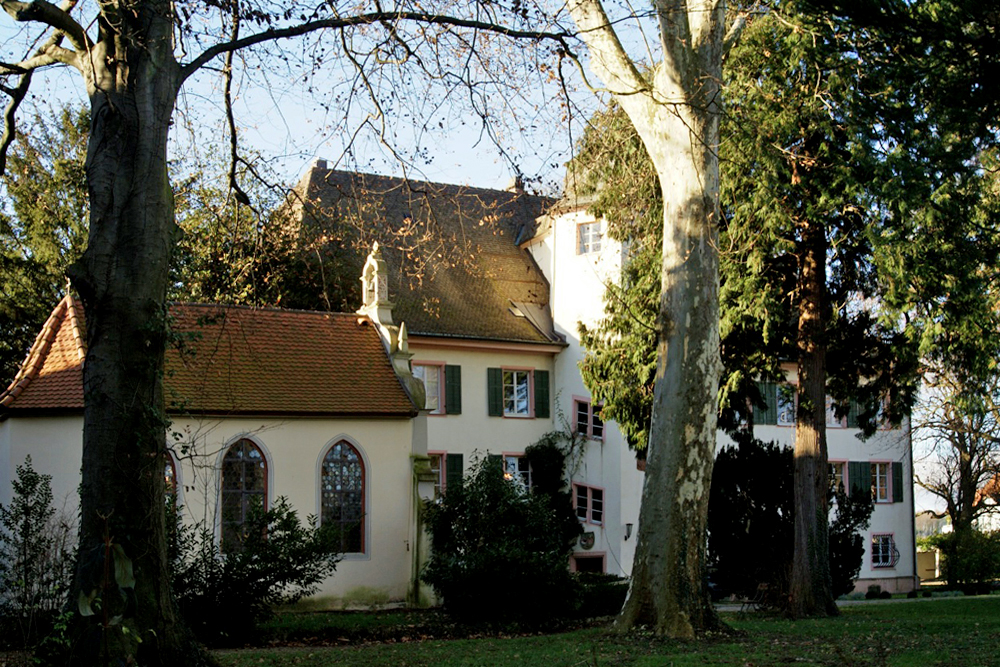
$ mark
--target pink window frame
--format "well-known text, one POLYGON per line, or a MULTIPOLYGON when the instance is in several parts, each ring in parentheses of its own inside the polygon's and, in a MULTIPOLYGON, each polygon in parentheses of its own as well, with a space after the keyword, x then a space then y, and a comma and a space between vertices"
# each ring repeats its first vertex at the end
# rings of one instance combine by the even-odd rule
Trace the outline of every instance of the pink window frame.
POLYGON ((430 456, 437 455, 441 457, 441 464, 439 472, 438 470, 439 480, 439 486, 443 494, 445 490, 447 479, 447 451, 441 450, 436 450, 432 451, 430 450, 426 453, 430 456))
MULTIPOLYGON (((535 419, 535 408, 534 375, 535 367, 502 366, 501 369, 500 391, 501 389, 501 407, 503 414, 503 418, 518 419, 535 419), (528 414, 524 415, 514 414, 508 414, 506 411, 506 402, 504 398, 504 372, 526 372, 528 376, 528 414)), ((519 455, 523 456, 523 453, 519 455)))
POLYGON ((575 514, 578 507, 577 498, 577 488, 587 489, 587 512, 585 520, 577 516, 578 520, 588 524, 603 527, 606 523, 605 519, 607 512, 607 498, 606 489, 603 487, 579 483, 573 483, 573 505, 575 514), (602 492, 602 507, 601 512, 602 518, 599 522, 593 520, 593 490, 598 490, 602 492))
POLYGON ((577 559, 595 560, 599 558, 601 559, 602 565, 601 569, 602 573, 607 573, 607 552, 599 551, 597 552, 574 552, 570 557, 570 572, 578 572, 577 563, 577 559))
MULTIPOLYGON (((873 465, 880 464, 885 465, 887 469, 886 476, 886 499, 881 500, 873 496, 873 503, 880 504, 893 504, 893 497, 892 460, 870 460, 868 464, 873 465)), ((871 477, 872 483, 872 490, 877 489, 876 482, 877 475, 873 474, 871 477)))
POLYGON ((828 463, 831 464, 840 463, 843 467, 842 481, 845 493, 850 493, 849 470, 848 460, 834 459, 828 459, 828 463))
MULTIPOLYGON (((523 451, 519 452, 504 452, 501 454, 502 468, 505 476, 507 472, 506 463, 506 458, 511 457, 521 459, 525 457, 525 453, 523 451)), ((530 470, 530 462, 529 464, 529 489, 533 480, 533 476, 530 470)))
POLYGON ((894 556, 898 551, 896 544, 895 537, 893 532, 886 532, 875 533, 871 533, 871 544, 874 545, 875 537, 889 537, 893 553, 890 553, 890 564, 875 564, 875 551, 873 547, 871 550, 871 568, 880 570, 887 569, 894 569, 898 563, 898 559, 894 556))
POLYGON ((581 433, 578 429, 579 425, 576 418, 578 404, 586 404, 588 408, 588 416, 586 432, 581 434, 589 439, 604 442, 603 430, 601 436, 593 436, 593 420, 595 412, 595 408, 599 410, 601 406, 599 404, 595 405, 594 401, 591 398, 577 395, 573 395, 573 430, 577 433, 581 433))
POLYGON ((446 415, 445 392, 446 394, 444 368, 446 364, 442 361, 433 361, 415 360, 411 362, 413 366, 430 367, 437 367, 438 373, 438 409, 430 412, 429 415, 437 417, 446 415))

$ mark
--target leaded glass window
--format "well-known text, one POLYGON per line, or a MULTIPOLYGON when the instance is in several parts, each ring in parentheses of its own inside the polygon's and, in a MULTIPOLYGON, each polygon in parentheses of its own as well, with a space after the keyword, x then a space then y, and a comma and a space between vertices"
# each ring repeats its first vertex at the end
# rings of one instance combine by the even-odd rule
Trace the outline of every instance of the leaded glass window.
POLYGON ((347 441, 341 440, 332 446, 323 459, 321 478, 321 521, 323 525, 333 525, 338 529, 340 550, 343 553, 362 553, 364 549, 363 539, 364 531, 364 488, 365 478, 363 462, 357 450, 347 441))
POLYGON ((267 467, 266 461, 260 449, 250 440, 242 439, 233 444, 226 453, 222 465, 221 504, 221 535, 223 552, 239 551, 246 535, 244 526, 253 507, 266 509, 266 489, 267 467))

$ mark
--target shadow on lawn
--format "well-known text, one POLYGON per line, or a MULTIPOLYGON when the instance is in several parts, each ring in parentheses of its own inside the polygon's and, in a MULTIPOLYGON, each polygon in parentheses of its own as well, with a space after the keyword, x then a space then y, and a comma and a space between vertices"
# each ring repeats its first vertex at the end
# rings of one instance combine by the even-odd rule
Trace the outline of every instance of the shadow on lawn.
POLYGON ((437 639, 461 639, 496 638, 550 634, 610 625, 613 616, 578 619, 556 619, 540 623, 498 622, 465 623, 437 609, 422 610, 356 611, 335 611, 281 614, 269 622, 262 624, 255 646, 338 646, 379 642, 404 642, 437 639))

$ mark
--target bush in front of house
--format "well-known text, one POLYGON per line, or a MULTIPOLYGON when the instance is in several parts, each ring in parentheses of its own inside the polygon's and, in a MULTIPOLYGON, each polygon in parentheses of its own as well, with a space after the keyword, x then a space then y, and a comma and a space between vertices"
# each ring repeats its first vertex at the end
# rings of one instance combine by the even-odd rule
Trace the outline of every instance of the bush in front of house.
POLYGON ((258 506, 251 508, 244 529, 240 548, 222 554, 217 538, 203 524, 189 525, 180 520, 180 509, 172 502, 167 503, 168 525, 175 528, 168 532, 168 556, 172 569, 172 584, 181 614, 200 640, 210 645, 242 645, 253 640, 259 623, 272 617, 274 606, 292 603, 316 591, 323 580, 333 573, 340 557, 336 550, 337 536, 332 530, 318 527, 314 517, 310 517, 304 526, 285 498, 279 497, 267 511, 258 506))
POLYGON ((577 573, 577 580, 580 586, 579 605, 576 615, 581 618, 588 618, 617 615, 623 607, 627 595, 629 582, 626 578, 611 574, 601 573, 577 573))
MULTIPOLYGON (((740 434, 736 447, 727 447, 718 454, 713 471, 709 505, 709 563, 713 573, 713 583, 724 592, 752 598, 761 582, 768 584, 768 603, 780 607, 787 599, 794 545, 794 517, 793 454, 791 449, 760 441, 747 434, 740 434)), ((843 492, 833 495, 835 511, 829 526, 829 539, 832 592, 835 598, 851 592, 863 560, 864 542, 860 532, 867 529, 873 506, 866 496, 849 497, 843 492)))
POLYGON ((431 556, 421 577, 443 598, 445 610, 459 621, 534 621, 569 615, 577 605, 577 586, 567 566, 573 542, 580 530, 578 521, 566 522, 566 513, 573 515, 568 495, 557 501, 565 507, 558 507, 548 493, 533 493, 514 480, 505 479, 500 457, 489 457, 475 462, 461 485, 450 485, 441 503, 425 505, 426 524, 431 537, 431 556))
POLYGON ((16 466, 16 478, 12 482, 13 497, 9 506, 0 505, 0 629, 0 646, 21 649, 35 647, 51 629, 65 603, 72 576, 73 554, 73 526, 54 509, 50 476, 35 472, 29 455, 22 465, 16 466))

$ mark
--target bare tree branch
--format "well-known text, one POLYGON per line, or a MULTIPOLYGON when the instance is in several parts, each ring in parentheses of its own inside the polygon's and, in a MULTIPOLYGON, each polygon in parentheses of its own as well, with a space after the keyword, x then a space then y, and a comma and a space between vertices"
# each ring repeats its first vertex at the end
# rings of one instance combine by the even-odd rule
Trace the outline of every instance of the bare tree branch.
POLYGON ((4 112, 4 128, 2 138, 0 138, 0 174, 5 173, 7 151, 16 135, 15 115, 29 88, 33 72, 29 70, 21 76, 17 87, 12 91, 11 100, 4 112))
POLYGON ((91 43, 83 27, 72 18, 68 12, 77 2, 65 2, 62 8, 44 0, 33 0, 29 2, 22 2, 18 0, 1 0, 0 4, 3 8, 15 21, 24 22, 40 22, 53 28, 65 35, 77 51, 85 51, 90 48, 91 43))
POLYGON ((323 29, 338 29, 384 22, 412 22, 482 30, 504 35, 510 38, 541 41, 552 41, 567 49, 572 35, 566 32, 557 32, 520 30, 492 23, 441 15, 418 12, 374 12, 352 16, 317 20, 286 28, 269 30, 242 38, 218 44, 208 49, 181 69, 181 82, 217 56, 257 44, 300 36, 323 29))

